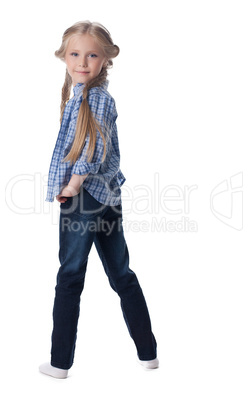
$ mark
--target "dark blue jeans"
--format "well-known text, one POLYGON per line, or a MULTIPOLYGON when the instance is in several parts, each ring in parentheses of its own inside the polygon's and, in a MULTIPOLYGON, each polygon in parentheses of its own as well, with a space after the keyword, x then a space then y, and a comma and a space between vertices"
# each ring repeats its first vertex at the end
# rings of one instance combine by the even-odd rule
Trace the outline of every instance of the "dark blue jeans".
POLYGON ((53 320, 54 324, 52 335, 51 364, 57 368, 68 369, 73 365, 80 305, 80 298, 84 285, 88 255, 94 242, 95 245, 112 288, 120 297, 122 312, 130 334, 136 346, 139 360, 151 360, 156 358, 156 341, 151 329, 151 324, 149 314, 144 296, 135 273, 129 267, 129 255, 123 232, 122 219, 122 209, 121 205, 113 207, 101 204, 97 201, 82 187, 80 192, 77 196, 68 198, 66 202, 60 206, 60 242, 59 257, 61 266, 58 273, 53 312, 53 320))

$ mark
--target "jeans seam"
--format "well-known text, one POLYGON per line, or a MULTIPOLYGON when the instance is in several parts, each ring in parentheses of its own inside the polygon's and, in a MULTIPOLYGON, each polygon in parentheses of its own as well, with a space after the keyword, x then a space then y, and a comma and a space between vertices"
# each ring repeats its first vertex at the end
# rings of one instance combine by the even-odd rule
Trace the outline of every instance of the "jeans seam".
POLYGON ((112 278, 112 274, 111 276, 110 271, 107 261, 103 252, 102 245, 101 247, 100 241, 101 240, 97 239, 98 245, 100 249, 102 257, 102 259, 104 262, 107 268, 107 274, 109 278, 110 278, 113 285, 115 289, 115 292, 117 292, 117 290, 112 278))

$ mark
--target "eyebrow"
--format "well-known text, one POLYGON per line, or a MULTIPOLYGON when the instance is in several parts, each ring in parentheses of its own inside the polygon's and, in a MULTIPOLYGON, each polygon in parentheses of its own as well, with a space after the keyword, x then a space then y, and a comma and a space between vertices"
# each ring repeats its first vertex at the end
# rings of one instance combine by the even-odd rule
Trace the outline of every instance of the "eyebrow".
MULTIPOLYGON (((95 50, 90 50, 86 52, 89 53, 94 53, 92 52, 97 53, 99 52, 95 50)), ((76 49, 72 49, 70 51, 75 52, 79 52, 81 51, 76 49)))

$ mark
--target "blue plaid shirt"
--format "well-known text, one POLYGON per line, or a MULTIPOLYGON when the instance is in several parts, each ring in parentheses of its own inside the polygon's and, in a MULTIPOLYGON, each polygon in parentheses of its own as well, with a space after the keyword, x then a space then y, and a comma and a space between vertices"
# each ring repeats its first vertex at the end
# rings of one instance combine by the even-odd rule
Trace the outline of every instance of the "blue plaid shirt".
POLYGON ((84 85, 79 83, 73 88, 74 97, 70 99, 65 108, 59 133, 53 153, 49 171, 48 181, 48 185, 46 201, 53 202, 55 198, 68 183, 73 174, 82 175, 89 174, 83 183, 83 187, 99 202, 106 205, 119 205, 121 202, 121 191, 120 187, 124 183, 125 179, 120 169, 120 156, 116 122, 117 114, 114 100, 107 90, 108 84, 107 80, 102 86, 91 88, 88 92, 88 103, 92 113, 100 125, 106 140, 106 158, 102 164, 102 160, 104 149, 103 142, 99 132, 97 132, 97 137, 96 146, 92 161, 88 164, 86 153, 89 141, 89 135, 87 136, 85 145, 76 163, 70 165, 70 161, 62 162, 70 150, 74 139, 78 113, 82 100, 82 93, 84 85))

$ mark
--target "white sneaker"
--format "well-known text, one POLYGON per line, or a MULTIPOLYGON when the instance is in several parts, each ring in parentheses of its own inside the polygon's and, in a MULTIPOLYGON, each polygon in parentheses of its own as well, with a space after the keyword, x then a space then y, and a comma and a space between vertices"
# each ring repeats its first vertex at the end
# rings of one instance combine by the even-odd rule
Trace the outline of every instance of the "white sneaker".
POLYGON ((67 378, 68 374, 68 370, 61 369, 54 367, 49 363, 44 363, 39 367, 39 371, 43 374, 45 374, 53 377, 59 379, 63 379, 67 378))
POLYGON ((153 360, 145 361, 139 360, 139 362, 144 368, 148 370, 157 369, 159 366, 159 361, 157 358, 153 360))

